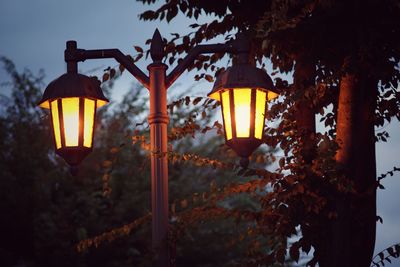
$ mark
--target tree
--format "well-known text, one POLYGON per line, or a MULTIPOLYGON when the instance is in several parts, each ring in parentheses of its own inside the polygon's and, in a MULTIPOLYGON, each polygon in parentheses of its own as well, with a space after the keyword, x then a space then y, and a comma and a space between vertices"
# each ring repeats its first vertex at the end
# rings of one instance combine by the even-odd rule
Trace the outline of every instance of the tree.
MULTIPOLYGON (((290 248, 290 255, 297 261, 299 248, 308 253, 312 245, 315 249, 314 257, 310 262, 311 266, 318 262, 322 266, 367 266, 371 263, 375 237, 376 205, 376 189, 375 144, 376 139, 386 140, 386 134, 374 135, 374 125, 382 125, 386 119, 389 123, 393 116, 400 120, 399 105, 399 41, 396 37, 400 30, 398 22, 400 7, 396 1, 278 1, 222 1, 218 2, 180 0, 166 2, 156 9, 144 12, 140 17, 144 20, 172 20, 180 13, 195 20, 202 14, 215 16, 215 20, 202 24, 192 24, 193 32, 183 36, 176 34, 166 43, 171 63, 177 55, 184 53, 197 44, 221 36, 230 39, 235 31, 246 31, 252 42, 254 58, 261 65, 268 58, 279 72, 289 72, 294 70, 294 84, 276 78, 276 86, 281 89, 285 99, 271 108, 271 117, 279 117, 281 121, 278 128, 266 130, 271 138, 267 138, 266 143, 279 146, 284 150, 286 157, 281 163, 281 170, 291 171, 289 175, 280 176, 271 181, 274 191, 266 195, 258 223, 270 230, 265 231, 280 241, 272 253, 258 259, 262 263, 282 261, 286 251, 286 238, 293 234, 296 226, 300 225, 302 238, 290 248), (315 112, 319 112, 324 116, 322 121, 330 128, 327 134, 314 133, 315 112), (273 214, 278 219, 271 219, 273 214)), ((209 57, 202 57, 193 65, 198 69, 215 71, 215 62, 223 56, 216 54, 209 57)), ((147 5, 156 1, 140 0, 147 5)), ((203 73, 198 78, 207 76, 203 73)))

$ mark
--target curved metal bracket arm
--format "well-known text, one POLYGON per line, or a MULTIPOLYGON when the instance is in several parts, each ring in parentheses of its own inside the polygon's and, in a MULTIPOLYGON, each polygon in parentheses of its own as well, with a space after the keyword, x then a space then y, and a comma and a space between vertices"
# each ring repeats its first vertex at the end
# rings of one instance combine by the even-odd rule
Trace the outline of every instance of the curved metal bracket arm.
POLYGON ((166 88, 169 88, 175 81, 186 69, 192 65, 197 56, 201 54, 214 53, 228 53, 226 52, 234 53, 235 51, 234 46, 228 43, 226 44, 219 44, 203 45, 199 45, 190 50, 190 51, 183 60, 181 60, 178 64, 168 75, 166 79, 166 88))
POLYGON ((65 62, 73 62, 84 61, 87 59, 113 58, 126 68, 141 84, 147 88, 149 88, 149 77, 144 73, 133 63, 131 58, 125 55, 118 49, 89 50, 79 49, 68 49, 68 47, 65 51, 65 62))
POLYGON ((247 41, 243 36, 239 35, 239 38, 236 39, 223 44, 198 45, 191 50, 190 51, 183 60, 179 62, 177 66, 171 71, 167 77, 166 82, 166 88, 169 88, 174 82, 186 69, 192 65, 197 56, 201 54, 216 53, 229 53, 234 54, 249 53, 249 45, 247 41))

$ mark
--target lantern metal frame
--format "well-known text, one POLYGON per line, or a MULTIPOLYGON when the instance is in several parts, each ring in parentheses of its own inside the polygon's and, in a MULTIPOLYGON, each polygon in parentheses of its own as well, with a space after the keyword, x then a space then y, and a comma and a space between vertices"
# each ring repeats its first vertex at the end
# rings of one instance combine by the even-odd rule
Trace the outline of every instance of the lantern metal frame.
MULTIPOLYGON (((75 41, 68 41, 65 53, 65 60, 67 64, 67 76, 70 73, 77 73, 77 63, 90 59, 113 58, 126 68, 143 86, 149 90, 150 96, 150 112, 148 119, 150 127, 151 165, 152 227, 152 244, 154 251, 157 255, 154 261, 154 266, 159 267, 167 267, 173 264, 169 256, 169 251, 167 239, 168 227, 168 175, 167 144, 167 126, 169 119, 167 111, 167 105, 166 94, 167 90, 182 73, 192 65, 194 61, 200 54, 221 53, 229 53, 235 55, 245 55, 248 59, 249 48, 249 44, 243 34, 238 34, 236 39, 223 44, 218 44, 198 45, 192 48, 188 53, 175 67, 168 75, 166 74, 167 66, 162 63, 164 56, 164 42, 158 30, 156 30, 151 41, 150 54, 153 61, 147 68, 149 72, 149 76, 142 72, 134 63, 130 57, 125 55, 118 49, 108 49, 90 50, 78 49, 75 41)), ((223 82, 223 78, 218 78, 213 89, 226 88, 229 83, 223 82)), ((72 88, 70 82, 62 80, 53 84, 56 87, 65 87, 72 88)), ((59 97, 62 92, 58 89, 50 90, 47 95, 51 95, 51 99, 59 97)), ((97 86, 92 92, 98 92, 95 96, 99 99, 106 100, 97 86)), ((253 87, 264 88, 254 82, 253 87)), ((224 75, 230 74, 232 70, 224 73, 224 75)), ((79 92, 87 92, 81 88, 79 92)), ((243 65, 242 68, 247 68, 247 65, 243 65)), ((88 85, 83 85, 84 89, 88 85)))
MULTIPOLYGON (((222 114, 224 109, 222 98, 222 93, 228 91, 230 100, 229 101, 230 107, 229 107, 232 132, 232 138, 228 139, 226 128, 224 132, 225 136, 226 144, 230 147, 241 157, 247 159, 257 147, 263 143, 261 135, 261 139, 255 138, 255 128, 256 98, 257 90, 260 90, 266 93, 266 101, 270 99, 272 95, 277 95, 278 91, 274 88, 272 80, 266 72, 251 65, 248 60, 246 54, 238 55, 238 62, 234 65, 221 73, 216 80, 213 89, 207 96, 221 102, 222 114), (237 137, 236 123, 234 90, 251 89, 250 108, 250 118, 249 137, 237 137)), ((248 164, 248 160, 243 160, 241 165, 246 168, 248 164)), ((224 114, 223 115, 224 127, 227 125, 224 114)), ((267 104, 266 102, 263 114, 267 111, 267 104)), ((265 120, 263 120, 262 129, 265 127, 265 120)))

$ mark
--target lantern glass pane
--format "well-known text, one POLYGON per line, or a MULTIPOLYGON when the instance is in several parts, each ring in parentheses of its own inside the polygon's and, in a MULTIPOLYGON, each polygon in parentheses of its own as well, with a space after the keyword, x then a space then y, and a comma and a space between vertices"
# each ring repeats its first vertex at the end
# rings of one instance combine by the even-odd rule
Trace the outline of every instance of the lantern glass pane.
POLYGON ((62 98, 62 111, 64 126, 65 144, 67 147, 72 146, 78 146, 79 140, 79 97, 73 97, 69 98, 62 98))
POLYGON ((251 91, 250 87, 245 89, 241 88, 233 90, 234 96, 234 106, 236 129, 236 136, 239 137, 245 138, 249 137, 250 133, 250 123, 251 91))
POLYGON ((225 91, 223 92, 222 93, 222 105, 224 121, 226 137, 227 141, 228 140, 232 139, 232 128, 231 121, 230 104, 230 100, 229 91, 225 91))
POLYGON ((53 127, 54 134, 56 145, 56 149, 62 148, 61 147, 61 143, 60 128, 59 115, 58 108, 58 104, 57 100, 53 100, 51 103, 51 115, 53 127))
POLYGON ((94 123, 95 109, 95 101, 90 99, 84 99, 84 136, 83 145, 90 148, 92 145, 92 140, 94 123))
POLYGON ((254 135, 255 133, 255 138, 260 139, 262 139, 264 122, 265 120, 265 110, 267 97, 267 93, 261 90, 257 90, 256 95, 256 108, 255 113, 256 111, 255 118, 255 128, 254 135))

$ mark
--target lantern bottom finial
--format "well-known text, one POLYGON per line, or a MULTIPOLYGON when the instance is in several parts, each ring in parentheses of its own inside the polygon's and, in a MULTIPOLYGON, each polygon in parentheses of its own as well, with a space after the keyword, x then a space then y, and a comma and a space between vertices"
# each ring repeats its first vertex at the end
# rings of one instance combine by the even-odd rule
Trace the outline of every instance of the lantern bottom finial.
POLYGON ((63 158, 68 164, 71 168, 76 167, 80 164, 83 159, 90 153, 92 149, 91 148, 81 147, 68 147, 66 148, 62 148, 57 150, 56 153, 57 154, 63 158))
POLYGON ((244 158, 248 158, 253 152, 256 149, 263 143, 260 139, 252 138, 233 138, 233 139, 226 141, 226 144, 235 151, 238 156, 244 158))

